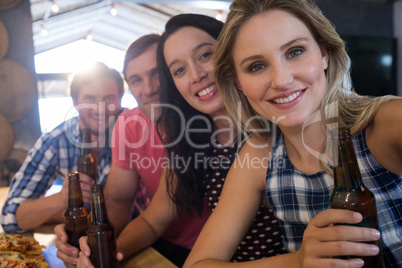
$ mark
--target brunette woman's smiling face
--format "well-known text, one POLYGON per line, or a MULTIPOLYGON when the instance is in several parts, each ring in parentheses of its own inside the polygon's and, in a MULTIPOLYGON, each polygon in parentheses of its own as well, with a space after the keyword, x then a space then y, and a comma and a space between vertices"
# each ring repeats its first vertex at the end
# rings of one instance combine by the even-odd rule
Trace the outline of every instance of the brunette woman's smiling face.
POLYGON ((319 109, 326 85, 325 72, 328 66, 328 53, 320 48, 309 30, 304 23, 290 13, 280 10, 272 10, 253 17, 240 28, 233 49, 233 58, 238 80, 243 92, 257 113, 285 128, 300 127, 307 118, 319 109))
POLYGON ((164 56, 171 75, 177 88, 186 101, 195 109, 212 117, 223 109, 222 97, 216 86, 212 72, 213 68, 212 62, 212 58, 215 52, 217 41, 206 32, 195 27, 183 27, 168 37, 164 46, 164 56))

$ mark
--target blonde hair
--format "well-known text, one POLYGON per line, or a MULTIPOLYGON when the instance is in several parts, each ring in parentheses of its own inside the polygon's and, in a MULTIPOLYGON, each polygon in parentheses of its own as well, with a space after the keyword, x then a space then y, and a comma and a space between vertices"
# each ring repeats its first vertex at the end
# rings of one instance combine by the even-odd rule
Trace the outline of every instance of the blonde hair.
POLYGON ((266 128, 267 120, 261 117, 250 122, 249 118, 258 118, 258 115, 240 90, 235 89, 236 72, 232 57, 234 44, 238 33, 243 24, 255 15, 261 14, 273 9, 280 9, 293 15, 302 21, 311 32, 319 46, 327 51, 329 56, 328 67, 326 71, 326 88, 321 105, 321 117, 323 122, 329 122, 331 118, 338 117, 345 124, 351 127, 352 134, 362 131, 371 121, 380 105, 385 102, 398 97, 394 96, 387 96, 375 98, 357 95, 352 89, 350 81, 350 60, 345 50, 345 44, 330 22, 322 13, 315 3, 309 0, 234 0, 222 31, 218 39, 218 44, 214 60, 214 73, 218 87, 222 93, 224 103, 227 111, 244 133, 253 133, 250 129, 258 130, 266 128))

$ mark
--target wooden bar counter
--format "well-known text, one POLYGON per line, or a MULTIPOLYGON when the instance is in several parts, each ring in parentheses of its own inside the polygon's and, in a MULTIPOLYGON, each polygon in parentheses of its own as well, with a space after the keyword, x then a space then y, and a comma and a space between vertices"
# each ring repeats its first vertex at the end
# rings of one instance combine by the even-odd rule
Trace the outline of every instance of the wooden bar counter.
POLYGON ((177 267, 171 262, 154 249, 151 247, 149 247, 137 253, 130 257, 125 261, 121 263, 120 262, 119 268, 170 268, 177 267))

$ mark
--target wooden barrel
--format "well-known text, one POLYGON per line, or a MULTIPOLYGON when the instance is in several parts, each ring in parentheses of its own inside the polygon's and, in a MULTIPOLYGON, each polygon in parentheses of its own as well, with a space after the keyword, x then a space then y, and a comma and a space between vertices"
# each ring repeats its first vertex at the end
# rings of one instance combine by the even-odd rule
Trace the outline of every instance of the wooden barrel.
POLYGON ((14 148, 10 154, 7 159, 0 163, 1 168, 0 177, 0 186, 9 186, 11 182, 12 179, 21 166, 27 155, 28 151, 24 149, 20 148, 14 148))
POLYGON ((9 40, 7 31, 2 21, 0 19, 0 59, 1 59, 6 55, 8 48, 9 44, 9 40))
POLYGON ((13 8, 19 4, 22 0, 1 0, 0 3, 0 10, 5 10, 13 8))
POLYGON ((19 119, 26 115, 29 112, 33 105, 37 100, 37 92, 35 84, 35 81, 29 72, 21 65, 9 59, 2 59, 0 63, 0 113, 8 119, 8 121, 14 121, 19 119))
POLYGON ((0 162, 1 162, 7 158, 12 150, 14 145, 15 139, 13 128, 6 118, 2 115, 0 115, 0 162))

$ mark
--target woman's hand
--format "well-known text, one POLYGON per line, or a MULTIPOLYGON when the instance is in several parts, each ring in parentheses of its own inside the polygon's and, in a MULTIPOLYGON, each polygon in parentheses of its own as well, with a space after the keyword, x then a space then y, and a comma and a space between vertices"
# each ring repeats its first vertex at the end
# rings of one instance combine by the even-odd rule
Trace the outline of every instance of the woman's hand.
POLYGON ((77 267, 85 268, 84 267, 90 268, 94 268, 89 258, 89 257, 91 253, 88 243, 88 237, 86 236, 84 236, 79 239, 80 248, 81 250, 79 254, 79 258, 77 263, 77 267))
POLYGON ((380 235, 379 231, 374 229, 342 225, 333 225, 333 223, 337 223, 354 224, 359 223, 362 219, 362 215, 353 211, 337 209, 329 209, 320 213, 310 221, 304 233, 303 238, 302 247, 297 251, 300 267, 362 267, 364 263, 362 259, 356 258, 346 260, 344 259, 332 258, 332 256, 373 256, 379 253, 379 248, 373 244, 361 243, 364 241, 375 241, 379 239, 380 235))
MULTIPOLYGON (((89 258, 91 253, 90 248, 88 244, 88 237, 86 236, 84 236, 79 239, 80 249, 82 250, 80 251, 78 260, 77 265, 77 267, 84 268, 94 268, 93 264, 91 262, 90 258, 89 258)), ((116 254, 116 257, 118 261, 119 261, 123 260, 124 256, 122 252, 118 251, 116 254)))
POLYGON ((57 241, 56 239, 55 245, 57 248, 57 257, 62 260, 67 268, 72 267, 76 267, 78 259, 79 253, 79 249, 69 244, 68 243, 68 237, 65 231, 65 224, 59 224, 55 226, 54 231, 57 236, 57 241))

